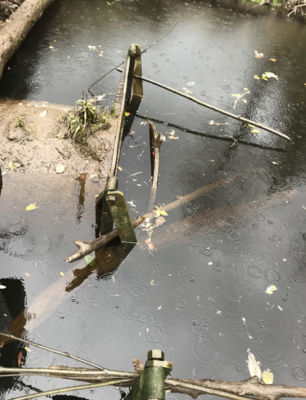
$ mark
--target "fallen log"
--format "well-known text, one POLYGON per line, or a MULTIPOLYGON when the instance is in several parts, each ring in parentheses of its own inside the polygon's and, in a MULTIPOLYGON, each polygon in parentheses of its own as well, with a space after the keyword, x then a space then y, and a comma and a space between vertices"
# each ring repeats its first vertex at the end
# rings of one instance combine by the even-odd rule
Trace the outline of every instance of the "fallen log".
MULTIPOLYGON (((246 178, 248 174, 238 175, 220 180, 218 182, 206 185, 198 189, 191 193, 187 194, 183 196, 179 196, 176 200, 161 207, 160 206, 160 211, 164 211, 167 212, 172 210, 191 201, 208 192, 229 183, 231 183, 237 180, 246 178)), ((65 261, 70 263, 79 259, 96 250, 105 245, 117 237, 118 237, 118 233, 116 229, 104 235, 98 237, 89 242, 82 241, 78 240, 73 242, 79 249, 71 255, 66 257, 65 261)), ((150 219, 154 216, 154 212, 150 212, 146 214, 138 217, 132 221, 134 228, 142 224, 146 219, 150 219)))
POLYGON ((33 26, 42 15, 45 10, 54 0, 25 0, 17 10, 3 25, 0 29, 0 78, 1 78, 6 64, 23 41, 33 26))
MULTIPOLYGON (((267 131, 285 139, 291 142, 291 138, 283 133, 269 127, 260 123, 253 121, 239 115, 237 115, 202 101, 194 97, 165 85, 151 79, 136 75, 134 77, 142 80, 164 89, 180 96, 188 99, 202 106, 237 120, 247 124, 250 124, 259 128, 267 131)), ((118 68, 115 69, 119 72, 122 72, 122 70, 118 68)))

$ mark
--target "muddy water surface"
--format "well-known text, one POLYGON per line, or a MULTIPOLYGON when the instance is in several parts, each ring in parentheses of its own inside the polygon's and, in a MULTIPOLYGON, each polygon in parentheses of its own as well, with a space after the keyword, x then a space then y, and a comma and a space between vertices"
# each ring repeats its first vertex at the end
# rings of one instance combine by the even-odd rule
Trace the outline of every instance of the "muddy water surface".
MULTIPOLYGON (((306 380, 306 348, 305 283, 306 227, 305 99, 305 25, 280 19, 273 14, 257 16, 194 1, 122 1, 109 5, 105 1, 56 1, 39 22, 11 62, 0 86, 1 96, 72 104, 93 81, 122 60, 130 43, 138 42, 143 48, 157 40, 173 27, 172 32, 143 56, 143 71, 145 75, 181 90, 191 90, 195 96, 219 106, 265 123, 291 136, 295 143, 289 144, 263 131, 251 132, 253 127, 244 126, 145 84, 145 96, 138 113, 207 134, 233 134, 250 143, 272 148, 267 149, 241 144, 233 148, 231 143, 196 135, 158 123, 157 128, 167 136, 161 150, 161 171, 156 204, 166 203, 199 187, 233 176, 242 176, 169 213, 164 224, 153 232, 151 249, 146 245, 147 231, 139 232, 139 244, 128 253, 124 248, 112 246, 97 256, 97 266, 86 265, 86 261, 70 266, 62 260, 74 250, 73 239, 92 239, 95 234, 95 196, 99 191, 99 184, 86 180, 84 198, 74 177, 23 176, 10 172, 5 163, 1 197, 0 252, 2 271, 0 283, 8 288, 1 290, 1 325, 6 327, 17 317, 13 329, 31 339, 81 356, 113 369, 132 369, 131 360, 136 357, 145 359, 147 350, 162 347, 168 360, 174 362, 173 376, 240 380, 248 377, 246 358, 249 347, 265 369, 272 369, 277 383, 304 385, 306 380), (257 80, 266 72, 273 72, 279 79, 257 80), (273 284, 278 290, 269 296, 265 290, 273 284), (36 203, 37 208, 31 212, 24 209, 29 203, 36 203), (250 91, 234 106, 237 95, 250 91), (254 58, 254 50, 264 53, 264 58, 254 58), (29 311, 25 316, 21 312, 26 305, 29 311)), ((143 119, 135 117, 131 134, 124 139, 120 162, 120 189, 124 191, 133 217, 147 211, 150 188, 148 128, 143 119)), ((10 398, 31 390, 25 385, 46 389, 56 384, 35 377, 3 383, 2 399, 10 398)), ((43 366, 67 362, 32 348, 23 358, 24 366, 43 366)), ((95 94, 107 93, 103 104, 110 104, 120 78, 115 72, 93 88, 95 94)), ((120 395, 114 388, 78 394, 81 398, 97 399, 104 395, 117 400, 120 395)), ((15 365, 19 349, 14 347, 7 356, 7 362, 15 365)))

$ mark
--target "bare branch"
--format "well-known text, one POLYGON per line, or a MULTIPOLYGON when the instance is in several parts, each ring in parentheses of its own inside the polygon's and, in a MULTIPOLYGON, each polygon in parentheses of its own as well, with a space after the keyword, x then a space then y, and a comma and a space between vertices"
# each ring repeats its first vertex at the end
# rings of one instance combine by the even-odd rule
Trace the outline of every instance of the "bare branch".
POLYGON ((49 347, 42 345, 39 344, 32 341, 17 337, 11 334, 7 334, 2 332, 0 332, 0 339, 2 335, 3 336, 10 339, 25 343, 50 352, 64 356, 91 366, 95 368, 100 370, 104 370, 104 368, 98 365, 86 360, 68 353, 53 349, 49 347))

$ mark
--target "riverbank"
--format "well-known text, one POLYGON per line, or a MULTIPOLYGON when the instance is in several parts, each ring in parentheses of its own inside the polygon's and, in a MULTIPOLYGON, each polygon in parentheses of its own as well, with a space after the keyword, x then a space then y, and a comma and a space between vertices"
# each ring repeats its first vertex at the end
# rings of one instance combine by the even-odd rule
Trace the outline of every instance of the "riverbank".
POLYGON ((88 174, 91 180, 96 181, 105 180, 110 167, 114 138, 113 129, 116 125, 116 118, 110 117, 108 129, 97 129, 84 144, 75 143, 72 139, 67 138, 67 127, 59 121, 61 116, 73 109, 71 107, 40 102, 32 102, 8 100, 0 100, 0 128, 1 148, 0 161, 3 173, 10 171, 26 173, 46 174, 65 174, 77 177, 81 174, 88 174))

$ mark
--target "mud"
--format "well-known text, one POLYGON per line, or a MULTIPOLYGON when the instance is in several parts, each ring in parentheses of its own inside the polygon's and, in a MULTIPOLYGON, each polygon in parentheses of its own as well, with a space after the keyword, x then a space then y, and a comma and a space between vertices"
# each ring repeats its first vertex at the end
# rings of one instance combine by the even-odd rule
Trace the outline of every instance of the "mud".
MULTIPOLYGON (((88 140, 86 145, 77 144, 69 139, 65 139, 66 128, 60 121, 60 116, 69 111, 72 107, 50 104, 43 102, 20 102, 12 100, 1 100, 0 105, 0 131, 1 145, 0 162, 3 174, 8 170, 16 172, 26 172, 75 175, 87 173, 92 180, 104 179, 107 175, 112 153, 114 135, 112 129, 96 131, 88 140)), ((114 117, 111 121, 115 125, 116 120, 114 117)))

